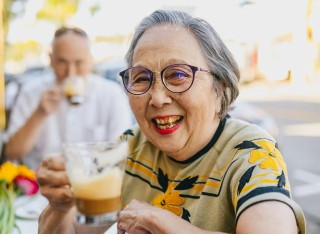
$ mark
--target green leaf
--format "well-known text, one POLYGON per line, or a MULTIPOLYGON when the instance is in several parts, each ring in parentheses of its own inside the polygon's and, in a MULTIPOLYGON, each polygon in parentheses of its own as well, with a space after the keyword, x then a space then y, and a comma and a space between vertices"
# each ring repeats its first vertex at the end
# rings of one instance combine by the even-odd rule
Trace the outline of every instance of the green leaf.
POLYGON ((0 209, 0 218, 1 216, 0 223, 0 233, 2 234, 3 233, 7 234, 8 233, 12 233, 15 224, 14 207, 14 202, 15 196, 14 189, 13 185, 12 185, 7 188, 3 185, 1 186, 0 195, 1 204, 0 209))
POLYGON ((14 227, 18 232, 18 234, 22 234, 20 227, 19 227, 15 222, 14 227))
POLYGON ((36 220, 39 218, 37 217, 30 217, 20 216, 16 214, 15 213, 15 218, 19 220, 28 221, 36 220))
MULTIPOLYGON (((0 182, 1 185, 6 185, 7 183, 8 182, 4 179, 0 180, 0 182)), ((2 188, 1 187, 1 189, 2 189, 2 188)))

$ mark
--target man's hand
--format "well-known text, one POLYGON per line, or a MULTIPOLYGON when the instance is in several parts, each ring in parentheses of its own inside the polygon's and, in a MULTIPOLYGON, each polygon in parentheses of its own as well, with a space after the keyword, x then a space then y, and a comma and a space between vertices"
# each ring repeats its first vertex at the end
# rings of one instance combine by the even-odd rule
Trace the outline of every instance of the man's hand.
POLYGON ((57 111, 59 107, 59 104, 62 98, 63 98, 61 89, 59 87, 56 87, 49 89, 43 93, 41 97, 40 102, 37 109, 38 112, 44 115, 48 115, 57 111))

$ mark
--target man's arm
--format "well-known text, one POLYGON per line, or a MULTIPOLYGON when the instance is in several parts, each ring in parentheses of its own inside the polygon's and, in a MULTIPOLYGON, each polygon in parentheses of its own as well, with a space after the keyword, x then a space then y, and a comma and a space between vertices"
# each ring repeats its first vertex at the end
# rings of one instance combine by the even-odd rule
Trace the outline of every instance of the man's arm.
POLYGON ((22 128, 21 128, 11 137, 10 137, 8 142, 5 148, 5 155, 7 159, 15 160, 19 160, 23 158, 22 157, 30 152, 34 146, 36 142, 36 140, 42 128, 46 118, 46 114, 42 113, 37 109, 30 117, 27 121, 22 128))
POLYGON ((56 87, 43 93, 39 105, 22 127, 14 134, 10 137, 6 145, 5 152, 5 158, 13 160, 19 160, 23 158, 23 156, 27 154, 32 150, 36 143, 37 138, 39 135, 47 117, 52 113, 57 112, 61 98, 60 90, 56 87))

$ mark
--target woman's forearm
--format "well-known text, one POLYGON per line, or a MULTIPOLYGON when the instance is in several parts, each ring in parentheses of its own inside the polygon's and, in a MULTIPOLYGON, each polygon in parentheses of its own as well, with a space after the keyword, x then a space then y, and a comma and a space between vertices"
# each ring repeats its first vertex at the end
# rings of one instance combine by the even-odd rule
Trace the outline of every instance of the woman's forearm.
POLYGON ((40 216, 38 222, 39 226, 38 227, 38 234, 48 234, 46 233, 55 234, 59 234, 64 233, 73 234, 75 233, 74 222, 75 213, 75 209, 73 208, 68 212, 63 212, 55 210, 54 211, 50 205, 48 205, 43 211, 40 216))

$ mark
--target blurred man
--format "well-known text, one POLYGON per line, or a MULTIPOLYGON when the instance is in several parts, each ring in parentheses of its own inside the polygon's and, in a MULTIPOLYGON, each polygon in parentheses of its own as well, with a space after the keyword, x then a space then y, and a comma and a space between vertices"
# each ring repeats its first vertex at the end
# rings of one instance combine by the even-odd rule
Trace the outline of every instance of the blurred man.
POLYGON ((92 59, 90 53, 90 40, 85 32, 77 28, 67 28, 63 27, 56 31, 52 45, 52 53, 50 54, 51 64, 54 74, 36 80, 23 88, 12 111, 8 131, 8 141, 5 148, 5 155, 8 160, 20 160, 31 168, 36 169, 45 155, 61 152, 62 142, 70 142, 111 140, 116 138, 131 125, 132 116, 127 101, 127 97, 118 84, 100 77, 90 74, 92 67, 92 59), (63 87, 64 81, 77 78, 81 82, 79 87, 79 82, 67 87, 63 87), (84 93, 76 95, 72 106, 68 100, 73 91, 80 91, 84 93))

